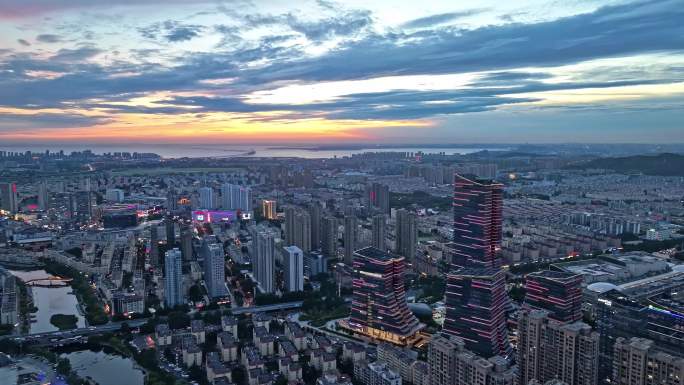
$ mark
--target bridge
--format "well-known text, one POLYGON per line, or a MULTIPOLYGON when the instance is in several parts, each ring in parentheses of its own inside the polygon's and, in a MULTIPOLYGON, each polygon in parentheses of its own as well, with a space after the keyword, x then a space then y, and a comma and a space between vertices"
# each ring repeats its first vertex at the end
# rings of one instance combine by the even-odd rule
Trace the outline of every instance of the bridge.
POLYGON ((25 284, 28 286, 45 287, 64 286, 68 286, 73 279, 71 278, 65 278, 50 276, 52 277, 38 279, 34 279, 26 281, 25 284))

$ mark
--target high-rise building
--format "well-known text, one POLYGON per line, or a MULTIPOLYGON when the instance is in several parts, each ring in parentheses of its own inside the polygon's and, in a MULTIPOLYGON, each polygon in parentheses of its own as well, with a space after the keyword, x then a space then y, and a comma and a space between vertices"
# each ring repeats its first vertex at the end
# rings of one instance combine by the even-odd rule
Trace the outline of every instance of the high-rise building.
POLYGON ((124 201, 124 191, 120 189, 113 188, 111 189, 107 189, 105 194, 105 198, 108 202, 112 202, 119 203, 124 201))
POLYGON ((170 190, 169 190, 167 194, 166 203, 166 207, 168 211, 174 211, 178 209, 178 197, 174 191, 170 190))
POLYGON ((335 217, 327 217, 323 219, 322 228, 322 233, 321 248, 324 255, 329 258, 337 258, 338 227, 337 220, 335 217))
POLYGON ((251 211, 251 189, 248 187, 227 183, 221 186, 222 208, 228 210, 239 210, 243 212, 247 212, 251 211))
POLYGON ((289 292, 303 291, 304 275, 304 256, 302 250, 296 246, 287 246, 282 248, 283 262, 283 267, 284 281, 285 285, 284 289, 289 292))
POLYGON ((166 218, 164 222, 165 222, 166 237, 167 245, 167 249, 168 249, 172 248, 175 244, 175 225, 174 221, 170 218, 166 218))
POLYGON ((193 230, 192 226, 186 224, 182 224, 180 231, 180 235, 181 241, 180 245, 184 261, 189 261, 193 260, 193 230))
POLYGON ((510 365, 510 361, 500 356, 496 356, 486 359, 468 350, 463 339, 442 333, 433 335, 428 348, 428 361, 430 385, 517 385, 516 368, 510 365))
POLYGON ((198 189, 199 197, 199 207, 203 209, 214 209, 213 193, 213 189, 210 187, 203 187, 198 189))
POLYGON ((357 232, 358 224, 357 217, 352 213, 350 213, 344 217, 344 260, 345 264, 351 266, 353 262, 353 258, 355 249, 357 244, 357 232))
POLYGON ((418 321, 408 308, 404 286, 404 258, 372 247, 368 247, 355 251, 353 261, 354 274, 353 285, 353 297, 349 322, 350 328, 356 332, 377 339, 403 345, 419 330, 420 326, 418 321))
POLYGON ((675 356, 659 351, 654 341, 648 339, 635 337, 628 339, 619 337, 615 342, 614 347, 613 370, 611 384, 620 385, 684 385, 684 356, 675 356))
POLYGON ((45 181, 41 181, 38 185, 38 204, 39 210, 43 211, 47 211, 49 208, 49 194, 47 186, 47 184, 45 181))
POLYGON ((214 298, 221 297, 226 295, 225 278, 225 257, 222 243, 215 243, 211 240, 205 239, 202 244, 202 253, 204 269, 204 279, 208 294, 210 298, 214 298))
POLYGON ((519 367, 519 383, 526 384, 534 380, 544 383, 554 379, 558 379, 569 385, 590 385, 598 383, 599 346, 599 334, 592 331, 590 326, 581 322, 560 322, 549 317, 550 313, 544 310, 535 309, 519 311, 518 324, 518 350, 517 363, 519 367))
POLYGON ((0 201, 2 210, 7 211, 11 213, 16 213, 18 210, 18 199, 17 188, 15 183, 0 183, 0 201))
POLYGON ((311 251, 311 219, 308 213, 298 210, 294 207, 290 206, 285 209, 285 242, 290 245, 295 245, 305 252, 311 251))
POLYGON ((525 302, 526 306, 549 311, 549 317, 562 322, 574 322, 582 319, 582 275, 565 272, 546 270, 532 273, 527 275, 525 285, 526 289, 525 302))
POLYGON ((275 240, 272 234, 255 227, 251 229, 252 242, 250 252, 252 260, 253 276, 257 280, 259 287, 263 293, 274 293, 274 276, 275 254, 275 240))
POLYGON ((327 272, 327 259, 324 255, 317 253, 313 252, 305 255, 305 273, 307 277, 311 278, 319 274, 327 272))
POLYGON ((182 264, 182 258, 181 251, 176 248, 167 251, 165 255, 165 264, 164 268, 165 272, 164 283, 164 290, 165 304, 167 308, 172 308, 184 303, 183 283, 182 264))
POLYGON ((154 267, 160 266, 159 253, 159 240, 158 225, 150 225, 150 239, 149 262, 154 267))
POLYGON ((274 220, 277 218, 276 209, 276 201, 274 200, 263 200, 262 203, 262 214, 263 218, 270 220, 274 220))
POLYGON ((378 249, 382 250, 386 250, 385 242, 386 234, 386 214, 377 214, 372 217, 372 246, 378 249))
POLYGON ((616 290, 610 290, 599 295, 595 307, 597 330, 600 336, 600 350, 599 373, 600 382, 606 382, 612 378, 613 366, 616 341, 620 338, 628 340, 634 337, 645 338, 653 341, 658 350, 673 356, 684 357, 684 312, 681 305, 676 301, 668 301, 669 307, 662 306, 652 295, 647 303, 638 300, 616 290))
POLYGON ((405 257, 409 262, 413 263, 415 259, 417 240, 417 226, 416 222, 417 218, 416 214, 403 209, 396 210, 396 253, 397 253, 405 257))
POLYGON ((507 331, 505 309, 507 301, 507 295, 505 287, 505 273, 497 268, 478 268, 472 267, 451 271, 447 276, 447 285, 445 294, 446 306, 446 317, 443 327, 445 333, 462 338, 467 349, 483 357, 487 358, 498 355, 507 358, 511 352, 507 331))
POLYGON ((320 202, 315 201, 308 205, 308 212, 310 217, 311 223, 311 246, 312 250, 318 250, 321 246, 321 210, 322 210, 320 202))
POLYGON ((373 210, 377 210, 381 213, 388 215, 390 214, 390 197, 389 186, 378 183, 373 183, 366 186, 366 194, 369 207, 373 210))
POLYGON ((454 252, 457 265, 464 266, 498 267, 502 265, 500 250, 502 235, 502 195, 503 185, 495 182, 476 179, 455 174, 454 179, 454 201, 453 205, 454 219, 454 252))

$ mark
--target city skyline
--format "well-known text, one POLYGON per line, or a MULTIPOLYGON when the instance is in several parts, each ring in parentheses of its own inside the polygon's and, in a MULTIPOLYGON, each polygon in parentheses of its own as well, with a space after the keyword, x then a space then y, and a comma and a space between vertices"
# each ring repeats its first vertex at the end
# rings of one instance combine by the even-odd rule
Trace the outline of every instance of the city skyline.
POLYGON ((367 3, 312 1, 288 5, 277 2, 173 1, 160 8, 158 0, 99 2, 32 0, 0 3, 0 139, 7 144, 34 142, 64 144, 135 143, 432 143, 449 142, 534 143, 567 142, 684 143, 682 100, 684 94, 682 12, 681 1, 594 1, 563 3, 537 0, 505 5, 488 1, 458 5, 446 1, 396 6, 386 1, 367 3))

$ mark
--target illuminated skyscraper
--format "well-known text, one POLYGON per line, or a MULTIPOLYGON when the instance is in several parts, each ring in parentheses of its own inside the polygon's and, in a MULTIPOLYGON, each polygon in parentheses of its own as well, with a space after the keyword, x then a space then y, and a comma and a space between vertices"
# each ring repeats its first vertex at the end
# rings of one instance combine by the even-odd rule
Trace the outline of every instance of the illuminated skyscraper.
POLYGON ((378 339, 400 344, 405 344, 407 339, 412 336, 418 331, 420 326, 418 321, 409 309, 406 300, 404 285, 404 258, 372 247, 368 247, 355 251, 353 264, 354 270, 352 307, 349 322, 350 328, 359 333, 378 339))
POLYGON ((467 349, 486 358, 498 355, 504 357, 510 356, 511 349, 508 339, 505 309, 507 298, 505 286, 505 274, 502 270, 495 268, 463 268, 450 272, 447 276, 447 285, 445 294, 446 302, 446 318, 442 329, 447 334, 459 337, 463 340, 467 349))
POLYGON ((276 213, 276 201, 274 200, 263 200, 262 203, 262 216, 266 219, 273 220, 277 218, 276 213))
POLYGON ((505 274, 500 268, 501 264, 499 253, 501 239, 502 203, 502 185, 494 182, 471 179, 455 174, 454 179, 454 242, 450 244, 450 252, 453 256, 452 270, 447 276, 447 286, 445 294, 446 309, 446 317, 443 329, 445 333, 462 338, 468 350, 486 358, 498 355, 507 358, 511 352, 507 331, 505 310, 507 299, 505 284, 505 274))
POLYGON ((502 264, 500 252, 502 233, 502 195, 503 185, 492 181, 479 180, 475 178, 468 178, 455 173, 454 180, 454 199, 453 203, 454 221, 454 250, 455 264, 461 266, 500 267, 502 264))
POLYGON ((582 304, 582 276, 578 274, 546 270, 532 273, 526 276, 526 286, 525 305, 534 308, 548 310, 550 318, 562 322, 573 322, 581 320, 582 316, 582 312, 581 308, 582 304))

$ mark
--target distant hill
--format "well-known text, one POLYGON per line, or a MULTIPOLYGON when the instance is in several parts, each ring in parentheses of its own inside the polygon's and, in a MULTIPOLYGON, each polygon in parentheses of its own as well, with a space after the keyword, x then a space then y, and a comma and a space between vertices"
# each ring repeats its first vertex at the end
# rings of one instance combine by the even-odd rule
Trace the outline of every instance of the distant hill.
POLYGON ((654 156, 646 155, 622 157, 604 158, 599 158, 583 163, 570 166, 570 168, 589 169, 608 169, 623 173, 642 173, 648 175, 673 176, 684 176, 684 155, 668 153, 664 153, 654 156))

